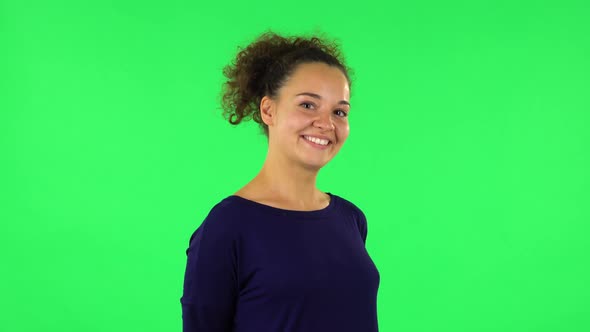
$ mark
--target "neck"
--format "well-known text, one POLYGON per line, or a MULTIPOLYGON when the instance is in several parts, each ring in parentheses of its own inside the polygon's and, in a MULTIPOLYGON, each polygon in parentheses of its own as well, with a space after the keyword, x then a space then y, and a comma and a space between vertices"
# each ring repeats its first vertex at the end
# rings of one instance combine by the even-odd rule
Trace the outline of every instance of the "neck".
POLYGON ((316 188, 316 180, 319 169, 310 169, 283 158, 271 158, 269 153, 261 170, 255 179, 265 190, 270 196, 278 200, 285 202, 291 206, 303 208, 317 206, 319 202, 325 202, 325 194, 316 188))

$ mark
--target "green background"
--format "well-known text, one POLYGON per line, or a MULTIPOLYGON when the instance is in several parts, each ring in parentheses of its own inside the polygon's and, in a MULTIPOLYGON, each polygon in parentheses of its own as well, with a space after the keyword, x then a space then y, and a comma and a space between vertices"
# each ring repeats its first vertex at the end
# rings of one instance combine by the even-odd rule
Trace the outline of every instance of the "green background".
POLYGON ((268 28, 286 35, 322 31, 341 42, 343 52, 356 73, 351 96, 350 137, 337 157, 319 173, 318 188, 343 196, 358 205, 368 217, 367 248, 381 274, 378 305, 380 331, 590 331, 590 115, 590 5, 584 1, 529 1, 279 2, 218 1, 205 5, 195 1, 0 1, 0 253, 0 330, 8 331, 181 331, 180 299, 189 237, 215 203, 239 189, 259 171, 266 153, 266 141, 252 122, 234 128, 222 118, 218 98, 223 80, 221 71, 238 50, 268 28))

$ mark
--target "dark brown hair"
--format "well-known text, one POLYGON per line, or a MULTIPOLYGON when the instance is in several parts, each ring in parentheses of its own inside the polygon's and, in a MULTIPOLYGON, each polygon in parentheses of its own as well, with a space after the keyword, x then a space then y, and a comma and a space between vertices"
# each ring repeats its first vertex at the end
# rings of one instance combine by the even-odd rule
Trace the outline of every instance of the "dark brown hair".
POLYGON ((260 125, 264 134, 268 139, 268 126, 262 121, 259 110, 260 102, 265 95, 275 99, 279 90, 295 70, 297 66, 304 63, 319 62, 339 68, 346 77, 350 90, 351 82, 349 74, 353 71, 344 65, 344 60, 339 49, 337 42, 324 40, 316 35, 307 38, 302 36, 284 37, 273 32, 268 31, 263 33, 252 43, 245 48, 241 48, 233 62, 223 68, 223 75, 228 79, 223 85, 221 100, 224 116, 231 124, 236 125, 242 121, 252 119, 260 125))

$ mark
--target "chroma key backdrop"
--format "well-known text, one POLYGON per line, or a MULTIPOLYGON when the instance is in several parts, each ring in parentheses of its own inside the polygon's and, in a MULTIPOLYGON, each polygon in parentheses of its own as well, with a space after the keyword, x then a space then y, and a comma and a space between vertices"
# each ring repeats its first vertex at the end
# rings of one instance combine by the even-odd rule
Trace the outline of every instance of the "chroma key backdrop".
POLYGON ((378 297, 379 330, 386 332, 573 332, 590 331, 590 11, 588 1, 308 1, 32 1, 0 0, 0 331, 116 332, 182 330, 180 299, 189 238, 215 203, 247 183, 260 169, 266 154, 266 140, 252 121, 233 128, 222 116, 219 100, 224 68, 239 49, 267 30, 287 35, 322 33, 338 41, 353 72, 349 137, 339 154, 319 172, 318 187, 351 200, 365 212, 368 222, 367 250, 381 273, 378 297))

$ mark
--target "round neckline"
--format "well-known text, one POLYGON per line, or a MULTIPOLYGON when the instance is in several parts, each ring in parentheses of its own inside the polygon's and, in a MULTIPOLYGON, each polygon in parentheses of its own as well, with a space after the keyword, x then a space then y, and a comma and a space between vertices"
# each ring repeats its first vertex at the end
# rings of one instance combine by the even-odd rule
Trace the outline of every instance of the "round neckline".
POLYGON ((284 216, 297 217, 312 218, 323 217, 327 215, 334 207, 336 203, 335 195, 329 192, 324 192, 330 196, 330 200, 328 205, 322 209, 316 210, 292 210, 279 208, 268 205, 245 198, 241 196, 235 195, 231 195, 226 198, 236 200, 243 202, 272 214, 284 216))

